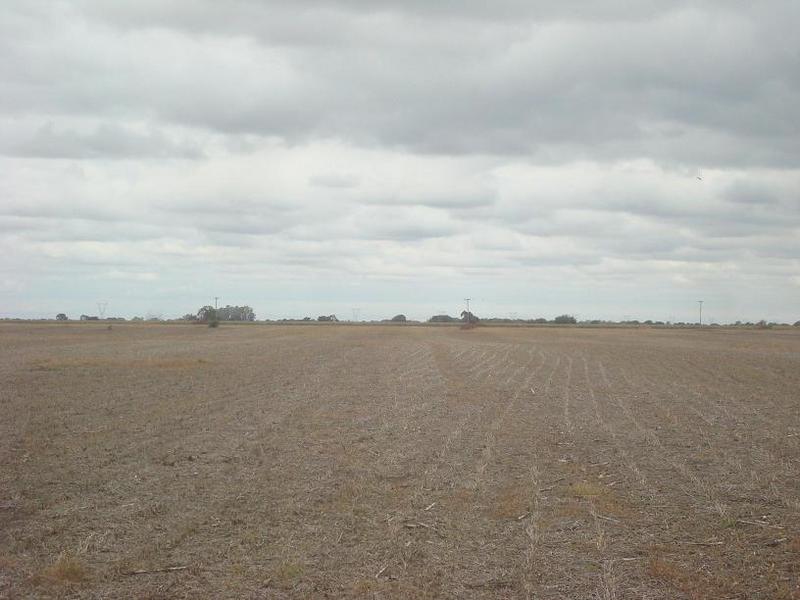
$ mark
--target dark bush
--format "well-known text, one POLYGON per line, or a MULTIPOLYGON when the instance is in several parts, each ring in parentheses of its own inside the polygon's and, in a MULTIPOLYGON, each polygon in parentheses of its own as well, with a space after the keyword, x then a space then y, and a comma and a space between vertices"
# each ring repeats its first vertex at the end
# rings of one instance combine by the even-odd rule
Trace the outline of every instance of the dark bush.
POLYGON ((435 323, 447 323, 458 322, 459 320, 449 315, 441 314, 439 315, 435 315, 430 318, 428 322, 435 323))
POLYGON ((565 314, 556 317, 553 322, 557 324, 576 324, 577 322, 576 317, 569 315, 565 314))

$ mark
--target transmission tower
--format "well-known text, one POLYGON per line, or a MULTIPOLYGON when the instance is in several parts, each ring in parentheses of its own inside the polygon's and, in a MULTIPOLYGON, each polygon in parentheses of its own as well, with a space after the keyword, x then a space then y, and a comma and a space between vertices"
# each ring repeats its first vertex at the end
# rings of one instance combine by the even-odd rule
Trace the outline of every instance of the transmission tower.
POLYGON ((97 304, 99 316, 102 321, 105 318, 106 310, 108 302, 106 301, 101 301, 97 303, 97 304))

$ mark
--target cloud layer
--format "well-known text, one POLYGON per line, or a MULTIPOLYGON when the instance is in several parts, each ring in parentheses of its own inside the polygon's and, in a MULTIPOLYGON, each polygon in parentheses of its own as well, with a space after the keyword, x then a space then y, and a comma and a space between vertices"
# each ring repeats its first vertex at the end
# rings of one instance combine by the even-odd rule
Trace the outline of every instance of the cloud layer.
POLYGON ((102 298, 119 312, 180 314, 216 295, 255 306, 260 316, 345 311, 356 305, 372 318, 403 310, 420 318, 445 307, 453 313, 464 294, 479 298, 487 312, 535 315, 569 311, 599 317, 692 318, 696 298, 704 297, 720 318, 799 319, 800 280, 800 45, 794 32, 800 23, 800 5, 791 1, 739 2, 602 2, 404 2, 319 1, 299 3, 249 1, 104 2, 87 0, 56 3, 30 0, 10 3, 0 24, 0 246, 0 294, 6 315, 47 316, 54 310, 87 312, 102 298))

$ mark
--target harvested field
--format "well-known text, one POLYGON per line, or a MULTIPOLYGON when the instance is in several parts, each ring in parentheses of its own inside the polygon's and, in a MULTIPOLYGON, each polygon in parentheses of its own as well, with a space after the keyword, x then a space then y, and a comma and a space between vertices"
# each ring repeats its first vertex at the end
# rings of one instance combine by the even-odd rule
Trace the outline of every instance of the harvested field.
POLYGON ((217 329, 176 325, 2 324, 0 332, 0 598, 401 598, 800 599, 800 331, 505 328, 326 326, 224 326, 217 329))

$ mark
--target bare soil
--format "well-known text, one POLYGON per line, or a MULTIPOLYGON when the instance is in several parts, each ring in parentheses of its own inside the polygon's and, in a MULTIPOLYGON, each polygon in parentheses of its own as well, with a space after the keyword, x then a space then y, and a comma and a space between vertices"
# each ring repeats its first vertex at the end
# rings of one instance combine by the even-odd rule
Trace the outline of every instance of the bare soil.
POLYGON ((323 326, 223 326, 218 329, 185 325, 0 324, 0 598, 401 598, 800 599, 800 331, 618 329, 323 326))

